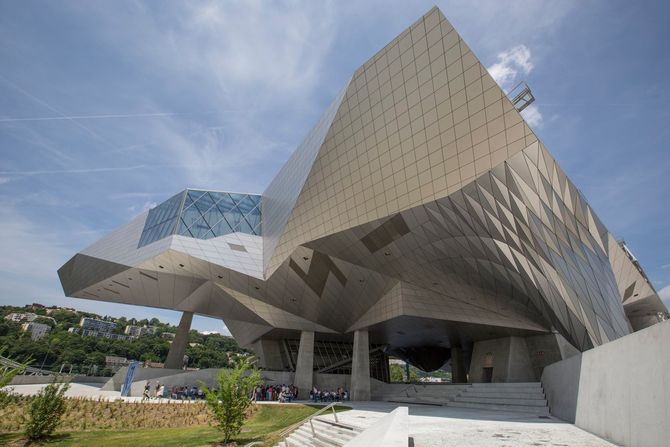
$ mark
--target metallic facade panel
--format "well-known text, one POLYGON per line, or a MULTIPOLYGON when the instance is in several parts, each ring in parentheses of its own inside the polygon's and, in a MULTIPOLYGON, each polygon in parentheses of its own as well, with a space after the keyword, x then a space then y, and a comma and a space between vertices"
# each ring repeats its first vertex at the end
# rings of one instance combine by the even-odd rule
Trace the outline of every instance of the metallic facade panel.
POLYGON ((496 337, 559 333, 581 351, 602 344, 652 323, 668 313, 637 261, 612 236, 583 197, 440 11, 435 7, 360 67, 265 191, 260 195, 186 190, 84 250, 58 271, 67 296, 177 309, 222 318, 243 346, 262 338, 295 339, 298 330, 316 331, 319 338, 349 343, 352 331, 367 328, 374 343, 403 347, 463 345, 496 337))

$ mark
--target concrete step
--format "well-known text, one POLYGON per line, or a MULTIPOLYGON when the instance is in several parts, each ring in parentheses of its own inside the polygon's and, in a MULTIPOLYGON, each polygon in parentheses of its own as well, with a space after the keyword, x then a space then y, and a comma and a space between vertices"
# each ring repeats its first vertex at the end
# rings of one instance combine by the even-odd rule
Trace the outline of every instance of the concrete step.
POLYGON ((344 440, 337 437, 332 437, 328 435, 317 433, 316 437, 313 436, 310 429, 305 430, 301 428, 290 435, 289 439, 289 443, 293 440, 297 440, 301 444, 305 446, 316 447, 342 447, 349 440, 344 440))
POLYGON ((446 399, 442 400, 436 399, 432 399, 430 400, 422 398, 399 398, 395 399, 390 399, 385 402, 408 404, 424 405, 437 406, 443 406, 449 401, 446 399))
POLYGON ((541 382, 525 382, 513 383, 502 382, 498 383, 473 383, 471 388, 534 388, 542 388, 541 382))
POLYGON ((531 393, 521 392, 518 393, 514 392, 486 391, 467 391, 459 396, 475 397, 488 398, 503 398, 526 399, 536 399, 545 400, 545 396, 543 392, 535 392, 531 393))
POLYGON ((507 398, 481 397, 470 397, 469 393, 455 398, 453 402, 462 402, 477 403, 492 404, 515 405, 539 407, 544 407, 548 405, 545 399, 529 399, 507 398))
POLYGON ((312 444, 304 438, 298 434, 294 432, 287 438, 283 441, 277 444, 277 447, 312 447, 312 444))
POLYGON ((481 403, 459 402, 449 402, 448 407, 467 408, 480 409, 498 411, 514 412, 539 416, 549 416, 549 407, 544 407, 513 405, 491 404, 481 403))
POLYGON ((342 447, 362 431, 360 428, 352 428, 328 419, 315 418, 311 421, 314 427, 314 432, 312 432, 312 427, 308 421, 292 432, 288 438, 278 444, 277 447, 286 447, 286 443, 290 447, 342 447))
POLYGON ((502 387, 474 387, 464 391, 458 394, 469 393, 490 393, 494 392, 503 393, 544 393, 543 388, 539 387, 502 387))
POLYGON ((354 436, 362 431, 362 429, 354 427, 346 426, 337 422, 326 419, 322 419, 316 416, 312 421, 316 427, 321 427, 333 433, 340 433, 347 436, 354 436))

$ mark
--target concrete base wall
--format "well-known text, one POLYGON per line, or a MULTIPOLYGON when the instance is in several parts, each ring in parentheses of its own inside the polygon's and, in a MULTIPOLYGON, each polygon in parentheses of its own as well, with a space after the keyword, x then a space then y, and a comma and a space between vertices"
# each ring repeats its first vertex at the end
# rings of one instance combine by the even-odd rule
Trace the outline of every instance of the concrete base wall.
POLYGON ((527 346, 535 381, 539 381, 544 368, 549 365, 564 359, 571 357, 580 353, 580 351, 570 344, 564 337, 559 334, 547 334, 545 335, 532 336, 525 338, 527 346))
POLYGON ((529 350, 525 338, 519 337, 510 337, 510 342, 506 382, 528 382, 536 380, 529 354, 529 350))
POLYGON ((478 383, 485 381, 484 368, 493 368, 491 382, 524 382, 536 380, 534 374, 525 338, 517 337, 507 337, 496 339, 476 342, 473 347, 472 357, 469 372, 469 382, 478 383))
POLYGON ((261 338, 251 345, 251 347, 257 359, 259 368, 270 370, 283 370, 289 366, 286 357, 282 352, 282 347, 279 340, 271 339, 265 339, 261 338))
POLYGON ((573 357, 548 366, 543 370, 542 381, 552 414, 618 444, 629 446, 653 446, 668 445, 667 427, 670 420, 670 320, 618 339, 573 357))
POLYGON ((314 354, 314 332, 310 331, 302 331, 301 333, 299 349, 295 371, 294 384, 299 389, 299 395, 308 395, 313 386, 314 380, 313 364, 314 354))
POLYGON ((408 407, 401 406, 376 421, 361 433, 348 442, 344 447, 365 447, 374 446, 397 447, 405 447, 409 445, 409 420, 408 407))
MULTIPOLYGON (((149 368, 137 368, 133 378, 133 385, 131 388, 131 396, 137 395, 141 396, 144 385, 148 380, 155 381, 153 380, 164 379, 158 381, 165 383, 166 378, 175 376, 188 377, 187 375, 201 371, 185 371, 181 369, 149 368), (136 382, 142 382, 142 390, 137 394, 132 394, 135 386, 136 382)), ((105 391, 120 391, 125 380, 128 367, 121 367, 105 384, 101 389, 105 391)), ((189 383, 189 385, 198 385, 195 383, 189 383)), ((219 369, 213 369, 215 372, 219 369)), ((211 371, 209 370, 200 370, 203 371, 211 371)), ((185 383, 180 385, 186 385, 185 383)))
POLYGON ((582 356, 580 354, 545 367, 542 376, 542 381, 546 397, 550 407, 550 413, 555 416, 566 421, 574 423, 576 415, 576 406, 579 389, 579 379, 581 367, 582 356))
MULTIPOLYGON (((14 377, 10 384, 11 385, 45 384, 52 383, 57 376, 28 376, 20 375, 14 377)), ((80 383, 103 384, 110 380, 110 377, 101 377, 78 375, 69 376, 67 375, 61 375, 59 380, 75 383, 80 383)))
MULTIPOLYGON (((141 396, 147 381, 151 381, 154 386, 158 381, 168 388, 174 386, 199 386, 203 383, 210 388, 216 386, 216 379, 220 370, 215 368, 194 371, 172 370, 157 368, 137 368, 130 393, 131 396, 141 396)), ((351 376, 342 374, 325 374, 313 373, 314 385, 321 390, 330 390, 335 391, 339 386, 351 391, 351 376)), ((262 370, 261 375, 265 383, 273 385, 294 384, 295 373, 286 371, 266 371, 262 370)), ((112 391, 120 391, 126 376, 127 368, 123 367, 111 378, 100 378, 108 382, 101 389, 112 391)), ((309 390, 305 394, 299 393, 299 399, 309 399, 309 390)), ((33 382, 37 383, 47 383, 45 382, 33 382)))
POLYGON ((366 401, 370 400, 371 392, 371 383, 369 359, 369 335, 367 330, 357 330, 354 334, 352 368, 352 378, 350 392, 351 400, 362 401, 366 401))
POLYGON ((523 337, 507 337, 477 342, 474 344, 469 371, 469 383, 477 383, 485 381, 484 376, 484 368, 493 368, 491 382, 531 382, 540 380, 543 369, 548 365, 580 353, 565 338, 558 334, 546 334, 537 336, 523 337))
MULTIPOLYGON (((214 368, 195 371, 169 370, 162 369, 163 375, 144 374, 139 377, 136 370, 135 379, 131 386, 130 396, 141 396, 143 392, 145 385, 148 381, 151 381, 151 390, 153 393, 155 384, 159 382, 168 389, 174 386, 180 387, 185 386, 190 387, 195 386, 200 387, 203 385, 211 388, 216 387, 218 373, 220 369, 214 368)), ((149 368, 144 368, 140 370, 152 370, 149 368)), ((155 371, 162 371, 156 367, 155 371)))
POLYGON ((183 368, 185 364, 184 356, 185 354, 189 339, 189 333, 193 317, 193 312, 183 312, 181 319, 173 340, 170 346, 164 365, 165 369, 174 369, 183 368))

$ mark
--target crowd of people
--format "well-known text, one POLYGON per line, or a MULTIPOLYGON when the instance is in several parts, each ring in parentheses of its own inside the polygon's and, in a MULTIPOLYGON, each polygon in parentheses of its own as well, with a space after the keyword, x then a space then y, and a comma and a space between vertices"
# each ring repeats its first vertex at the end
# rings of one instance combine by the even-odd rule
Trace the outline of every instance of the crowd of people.
POLYGON ((263 384, 258 386, 253 390, 251 398, 254 401, 277 401, 281 403, 293 401, 298 399, 298 388, 292 384, 290 385, 281 384, 283 385, 269 385, 263 384))
POLYGON ((310 401, 317 402, 332 402, 336 401, 340 402, 349 400, 349 391, 339 386, 336 391, 319 390, 315 387, 310 391, 310 401))
MULTIPOLYGON (((142 397, 142 401, 165 398, 180 400, 200 400, 205 399, 205 392, 196 386, 174 386, 167 388, 158 381, 153 386, 151 381, 147 381, 145 385, 142 397)), ((261 384, 254 388, 249 398, 255 402, 262 401, 274 401, 282 403, 291 402, 299 398, 299 391, 297 387, 293 385, 275 385, 261 384)), ((324 402, 345 401, 349 400, 349 391, 339 386, 336 391, 330 390, 320 390, 314 386, 309 393, 309 400, 313 402, 324 402)))
POLYGON ((167 388, 158 382, 153 386, 150 380, 146 382, 142 397, 142 401, 147 401, 151 399, 155 399, 168 398, 178 400, 194 400, 198 399, 201 400, 205 398, 204 391, 195 386, 174 386, 167 388))

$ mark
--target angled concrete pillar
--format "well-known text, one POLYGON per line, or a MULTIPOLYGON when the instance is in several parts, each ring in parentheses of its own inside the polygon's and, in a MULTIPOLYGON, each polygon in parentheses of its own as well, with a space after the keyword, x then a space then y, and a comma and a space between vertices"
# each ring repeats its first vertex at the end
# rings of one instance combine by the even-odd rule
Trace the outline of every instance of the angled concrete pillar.
POLYGON ((466 377, 465 368, 462 349, 459 347, 451 347, 451 359, 452 379, 452 383, 467 383, 466 377))
POLYGON ((188 343, 190 330, 193 316, 193 312, 183 312, 178 328, 164 364, 164 368, 171 369, 183 369, 184 365, 184 357, 188 343))
POLYGON ((360 401, 366 401, 370 400, 371 392, 369 351, 369 336, 367 330, 359 330, 354 333, 353 353, 352 364, 351 389, 351 400, 360 401))
POLYGON ((299 391, 298 395, 299 399, 308 399, 313 383, 313 368, 314 346, 314 332, 310 331, 301 331, 300 342, 296 367, 294 382, 299 391))

